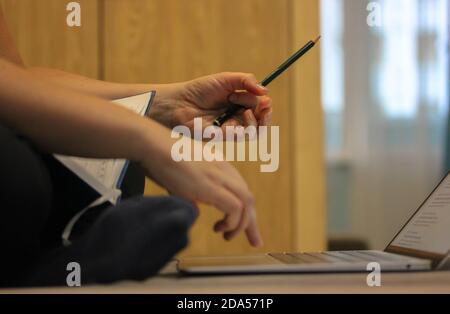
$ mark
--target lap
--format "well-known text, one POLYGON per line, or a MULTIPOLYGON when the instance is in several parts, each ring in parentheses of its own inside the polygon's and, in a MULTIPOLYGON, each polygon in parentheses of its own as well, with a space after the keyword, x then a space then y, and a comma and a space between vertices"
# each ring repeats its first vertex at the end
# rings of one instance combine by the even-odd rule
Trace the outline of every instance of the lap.
POLYGON ((33 230, 39 232, 47 218, 51 207, 52 189, 50 178, 43 162, 39 155, 27 141, 20 138, 9 129, 0 124, 0 145, 2 148, 0 155, 0 187, 1 207, 0 232, 8 231, 18 238, 28 230, 33 230), (21 227, 17 228, 19 221, 21 227))
MULTIPOLYGON (((2 200, 0 204, 0 247, 5 255, 0 262, 0 284, 9 284, 20 278, 17 273, 24 273, 29 269, 37 269, 53 283, 60 283, 61 276, 65 274, 65 261, 79 260, 90 266, 86 274, 94 281, 112 281, 120 279, 144 279, 155 272, 177 252, 187 244, 187 232, 197 215, 195 207, 191 203, 179 198, 170 196, 160 197, 148 197, 136 196, 123 200, 119 205, 98 209, 90 218, 73 247, 64 249, 60 245, 60 232, 70 215, 64 212, 63 219, 53 219, 63 213, 65 208, 55 208, 54 196, 58 183, 53 181, 54 177, 48 167, 47 156, 40 153, 26 140, 21 138, 8 128, 0 124, 0 145, 2 149, 0 156, 0 196, 2 200), (47 241, 43 235, 50 230, 53 245, 43 248, 43 242, 47 241), (46 261, 38 267, 37 260, 46 261), (42 270, 43 264, 48 272, 42 270)), ((138 172, 128 182, 136 185, 128 191, 142 192, 143 181, 138 172), (140 182, 137 186, 136 179, 140 182)), ((46 282, 41 276, 37 282, 46 282)))
POLYGON ((51 210, 52 186, 44 164, 39 155, 27 141, 19 137, 10 129, 0 124, 0 144, 1 148, 0 159, 0 248, 4 254, 0 260, 0 275, 3 279, 11 274, 17 268, 22 270, 27 267, 39 253, 40 245, 40 237, 51 210))

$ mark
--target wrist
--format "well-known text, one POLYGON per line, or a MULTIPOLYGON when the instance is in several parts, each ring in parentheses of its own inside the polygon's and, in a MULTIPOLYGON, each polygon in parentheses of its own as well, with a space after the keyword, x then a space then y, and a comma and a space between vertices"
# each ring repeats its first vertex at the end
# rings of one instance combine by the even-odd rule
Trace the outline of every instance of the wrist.
POLYGON ((167 164, 169 159, 173 141, 170 130, 169 130, 158 123, 147 119, 144 127, 139 129, 138 132, 137 138, 139 138, 139 144, 137 148, 137 154, 134 161, 136 161, 149 171, 151 171, 154 166, 160 167, 163 165, 167 164))
POLYGON ((171 84, 157 85, 154 89, 156 92, 155 98, 151 107, 147 115, 150 118, 160 123, 168 128, 172 128, 180 124, 177 118, 176 109, 180 102, 185 98, 184 94, 186 93, 186 83, 173 83, 171 84))

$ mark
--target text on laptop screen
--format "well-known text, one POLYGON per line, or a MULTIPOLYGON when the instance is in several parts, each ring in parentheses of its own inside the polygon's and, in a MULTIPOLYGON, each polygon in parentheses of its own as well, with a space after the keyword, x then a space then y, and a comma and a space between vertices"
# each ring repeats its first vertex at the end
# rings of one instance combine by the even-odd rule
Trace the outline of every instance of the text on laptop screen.
POLYGON ((411 249, 440 254, 446 254, 450 249, 450 173, 440 184, 432 194, 415 214, 390 245, 411 249))

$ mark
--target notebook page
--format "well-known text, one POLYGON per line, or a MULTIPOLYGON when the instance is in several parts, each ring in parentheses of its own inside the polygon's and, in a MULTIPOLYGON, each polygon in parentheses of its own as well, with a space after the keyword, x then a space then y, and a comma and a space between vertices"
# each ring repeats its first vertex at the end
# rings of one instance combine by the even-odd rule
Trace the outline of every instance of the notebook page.
MULTIPOLYGON (((113 189, 117 189, 122 172, 126 164, 126 159, 96 159, 75 157, 67 156, 55 155, 56 158, 102 195, 103 195, 113 189)), ((113 101, 115 104, 123 106, 135 112, 140 115, 144 115, 148 107, 150 101, 153 96, 153 92, 143 94, 113 101)))
POLYGON ((134 96, 122 99, 112 101, 115 103, 127 108, 143 116, 145 113, 147 109, 149 103, 153 94, 152 92, 148 93, 147 93, 134 96))

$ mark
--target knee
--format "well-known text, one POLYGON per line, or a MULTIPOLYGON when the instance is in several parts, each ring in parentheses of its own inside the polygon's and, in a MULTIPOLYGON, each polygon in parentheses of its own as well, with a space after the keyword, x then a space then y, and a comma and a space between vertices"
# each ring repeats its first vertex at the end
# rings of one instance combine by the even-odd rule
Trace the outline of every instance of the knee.
POLYGON ((124 201, 117 206, 111 208, 105 211, 92 229, 93 232, 101 231, 100 237, 108 238, 106 243, 112 243, 120 240, 122 234, 116 230, 121 230, 134 237, 142 237, 154 243, 155 239, 161 239, 171 237, 175 239, 187 239, 188 232, 197 217, 197 210, 193 204, 180 198, 172 196, 165 196, 163 197, 137 197, 124 201))
POLYGON ((143 198, 144 206, 151 208, 152 216, 158 220, 161 225, 164 225, 172 230, 176 232, 186 233, 194 223, 198 215, 198 210, 193 203, 181 198, 174 196, 163 196, 165 197, 147 198, 143 198))
POLYGON ((156 273, 174 256, 188 244, 188 232, 197 217, 196 207, 191 203, 178 197, 140 197, 127 200, 117 206, 107 210, 88 234, 75 245, 83 248, 84 260, 92 260, 94 256, 99 261, 90 271, 96 282, 109 282, 126 279, 143 280, 156 273))

